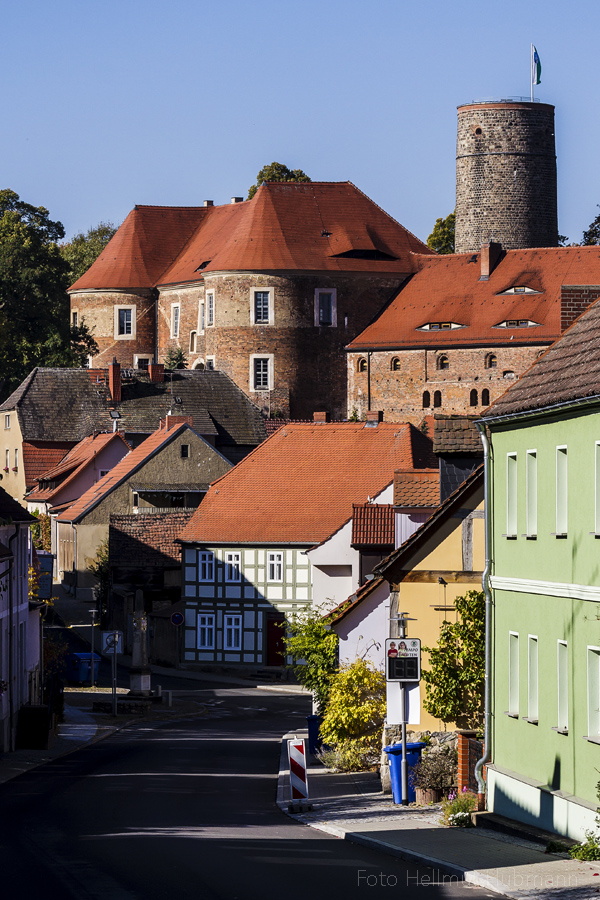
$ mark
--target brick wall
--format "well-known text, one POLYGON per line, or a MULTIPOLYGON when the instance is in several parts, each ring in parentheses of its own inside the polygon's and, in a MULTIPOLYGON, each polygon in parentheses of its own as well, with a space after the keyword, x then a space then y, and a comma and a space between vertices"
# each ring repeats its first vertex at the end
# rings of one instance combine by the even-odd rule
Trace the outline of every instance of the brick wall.
MULTIPOLYGON (((372 353, 370 361, 371 409, 383 410, 386 421, 405 421, 419 425, 425 415, 435 412, 476 414, 484 409, 482 391, 489 391, 489 404, 493 403, 537 358, 546 347, 536 346, 441 349, 437 350, 407 350, 372 353), (496 366, 490 369, 485 365, 491 353, 496 357, 496 366), (440 356, 447 356, 448 369, 438 369, 440 356), (471 405, 471 391, 477 392, 477 405, 471 405), (441 405, 434 406, 436 392, 440 393, 441 405), (429 406, 424 406, 424 392, 429 392, 429 406)), ((364 420, 368 405, 368 371, 359 371, 359 362, 368 358, 366 353, 349 353, 347 362, 348 380, 348 417, 356 413, 364 420)))
POLYGON ((600 297, 600 286, 592 285, 579 286, 575 285, 569 286, 564 284, 561 288, 561 331, 563 331, 571 325, 587 308, 590 304, 600 297))
POLYGON ((76 310, 79 323, 85 321, 98 345, 99 351, 93 360, 94 367, 106 368, 115 357, 122 367, 131 368, 134 363, 134 355, 139 354, 152 358, 154 354, 155 332, 155 301, 152 291, 142 291, 136 294, 115 291, 110 292, 73 293, 70 298, 71 314, 76 310), (135 336, 121 338, 115 337, 115 309, 119 306, 135 306, 135 336))

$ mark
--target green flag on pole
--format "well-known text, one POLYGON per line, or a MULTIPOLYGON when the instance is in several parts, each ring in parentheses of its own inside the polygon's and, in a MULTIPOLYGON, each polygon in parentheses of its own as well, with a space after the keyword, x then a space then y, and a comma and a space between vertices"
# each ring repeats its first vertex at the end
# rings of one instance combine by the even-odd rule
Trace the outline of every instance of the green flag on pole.
POLYGON ((537 51, 534 45, 532 45, 532 85, 539 85, 541 82, 541 70, 542 72, 541 62, 537 51))

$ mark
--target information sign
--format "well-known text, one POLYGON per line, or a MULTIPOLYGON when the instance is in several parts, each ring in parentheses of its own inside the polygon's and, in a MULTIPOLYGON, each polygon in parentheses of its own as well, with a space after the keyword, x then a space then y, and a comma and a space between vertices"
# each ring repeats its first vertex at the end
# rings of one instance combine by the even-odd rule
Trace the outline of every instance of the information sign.
POLYGON ((101 634, 101 648, 103 653, 108 654, 122 654, 122 639, 123 633, 119 631, 103 631, 101 634))
POLYGON ((387 681, 418 682, 421 678, 421 639, 409 638, 386 639, 386 657, 387 661, 386 672, 387 681))

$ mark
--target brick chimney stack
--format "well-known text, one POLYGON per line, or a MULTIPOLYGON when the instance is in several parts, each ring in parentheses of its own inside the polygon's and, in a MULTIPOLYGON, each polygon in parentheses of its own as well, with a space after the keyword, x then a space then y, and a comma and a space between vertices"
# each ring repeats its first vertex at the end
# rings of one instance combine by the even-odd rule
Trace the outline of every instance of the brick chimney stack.
POLYGON ((481 269, 480 280, 485 281, 489 280, 490 275, 496 266, 502 253, 502 244, 495 242, 491 242, 481 247, 480 256, 481 269))
POLYGON ((149 374, 150 382, 156 383, 160 383, 164 382, 164 364, 156 363, 149 363, 149 374))
POLYGON ((108 377, 109 389, 112 400, 116 403, 121 402, 121 376, 120 374, 121 370, 120 365, 114 357, 112 362, 108 368, 108 377))
POLYGON ((371 410, 366 412, 366 416, 365 419, 366 425, 375 426, 381 422, 383 422, 383 411, 380 410, 376 411, 371 410))
POLYGON ((323 412, 319 411, 313 413, 313 421, 316 423, 327 423, 329 420, 329 412, 323 412))

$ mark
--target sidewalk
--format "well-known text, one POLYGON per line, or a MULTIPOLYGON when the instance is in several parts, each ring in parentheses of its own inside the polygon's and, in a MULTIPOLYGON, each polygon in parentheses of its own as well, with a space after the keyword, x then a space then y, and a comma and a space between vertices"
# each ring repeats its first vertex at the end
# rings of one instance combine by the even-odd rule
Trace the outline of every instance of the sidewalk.
MULTIPOLYGON (((277 804, 282 811, 309 826, 347 840, 433 869, 432 883, 468 882, 518 900, 542 897, 554 900, 573 900, 595 896, 600 890, 600 863, 583 862, 545 853, 539 844, 479 828, 450 828, 440 824, 440 807, 396 806, 390 796, 381 793, 378 775, 374 773, 333 773, 309 756, 308 780, 311 811, 290 813, 289 773, 286 740, 296 735, 290 734, 283 737, 277 791, 277 804)), ((306 737, 307 732, 296 732, 298 737, 306 737)))

